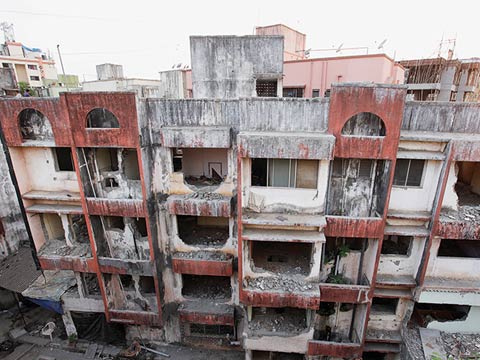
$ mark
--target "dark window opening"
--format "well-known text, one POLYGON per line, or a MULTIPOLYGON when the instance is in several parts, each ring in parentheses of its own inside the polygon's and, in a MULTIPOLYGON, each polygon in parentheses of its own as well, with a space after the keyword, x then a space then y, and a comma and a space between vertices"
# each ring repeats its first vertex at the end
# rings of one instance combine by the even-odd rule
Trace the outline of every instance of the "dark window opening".
POLYGON ((85 292, 87 296, 90 295, 100 295, 100 290, 97 275, 92 273, 79 273, 82 275, 82 279, 85 292))
POLYGON ((23 140, 53 140, 53 133, 51 125, 48 119, 41 112, 34 109, 29 108, 21 111, 18 117, 20 126, 21 133, 23 140))
POLYGON ((385 129, 385 125, 382 119, 373 113, 363 112, 353 116, 347 121, 342 129, 342 135, 367 136, 385 136, 386 131, 385 129))
POLYGON ((105 187, 108 188, 112 188, 119 187, 119 185, 115 178, 107 178, 103 181, 105 181, 105 187))
POLYGON ((319 164, 317 160, 276 159, 257 159, 252 159, 251 182, 252 186, 285 187, 296 188, 306 188, 313 189, 317 188, 318 176, 318 168, 319 164))
POLYGON ((183 153, 182 149, 180 149, 176 148, 172 150, 173 152, 173 170, 174 172, 178 172, 182 171, 182 163, 183 153))
POLYGON ((387 314, 394 315, 396 312, 397 306, 399 302, 399 299, 393 298, 382 298, 374 297, 372 300, 371 310, 372 314, 387 314))
POLYGON ((225 217, 203 217, 191 216, 177 215, 178 235, 185 244, 196 246, 217 247, 221 247, 225 244, 229 237, 229 219, 225 217))
POLYGON ((234 336, 234 330, 232 326, 224 325, 216 325, 196 324, 190 323, 190 336, 218 336, 222 337, 229 336, 234 336))
POLYGON ((320 96, 320 90, 318 89, 313 89, 312 92, 312 98, 319 98, 320 96))
POLYGON ((303 98, 304 94, 304 88, 283 88, 283 97, 299 98, 303 98))
POLYGON ((84 215, 78 214, 70 214, 68 216, 69 224, 69 228, 76 242, 85 244, 89 244, 89 237, 86 222, 84 215))
POLYGON ((119 171, 118 153, 118 149, 108 148, 101 148, 95 150, 96 159, 99 172, 119 171))
POLYGON ((345 251, 361 251, 365 245, 364 250, 368 249, 368 239, 364 238, 359 238, 337 237, 327 237, 326 239, 325 250, 326 254, 333 253, 337 253, 339 249, 343 249, 345 251))
POLYGON ((383 254, 385 254, 408 255, 411 244, 413 240, 413 236, 405 236, 389 235, 384 237, 381 252, 383 254))
POLYGON ((201 299, 219 301, 227 301, 231 299, 232 293, 230 277, 214 276, 208 276, 190 275, 182 274, 182 281, 183 285, 182 290, 182 294, 185 298, 194 299, 201 299))
POLYGON ((37 70, 37 66, 35 65, 29 64, 27 65, 28 69, 35 70, 37 70))
POLYGON ((117 229, 124 230, 125 228, 125 223, 123 217, 117 216, 106 216, 104 217, 105 223, 105 225, 107 229, 117 229))
POLYGON ((260 97, 276 97, 277 95, 277 80, 257 80, 256 83, 256 88, 257 96, 260 97))
POLYGON ((132 180, 140 180, 140 175, 138 159, 137 152, 136 150, 124 150, 122 156, 123 154, 123 160, 124 172, 127 179, 132 180))
POLYGON ((306 357, 302 354, 294 353, 282 353, 278 352, 260 351, 254 350, 256 351, 252 351, 252 360, 304 360, 305 358, 306 357))
POLYGON ((72 310, 71 315, 78 334, 78 338, 86 341, 97 342, 114 345, 121 348, 125 347, 126 345, 125 339, 126 337, 124 324, 115 323, 106 321, 105 314, 101 313, 83 312, 73 312, 72 310))
POLYGON ((124 290, 134 290, 134 283, 131 275, 119 275, 120 280, 124 290))
POLYGON ((252 241, 250 249, 254 268, 258 268, 280 274, 299 274, 305 276, 310 273, 313 248, 311 243, 288 243, 280 242, 258 241, 252 241))
POLYGON ((55 162, 57 172, 58 171, 74 171, 74 167, 72 155, 71 148, 65 147, 58 147, 54 148, 55 162))
POLYGON ((136 229, 137 229, 142 237, 147 237, 148 235, 147 229, 146 222, 145 218, 136 218, 134 221, 136 229))
POLYGON ((365 360, 385 360, 386 358, 386 354, 375 352, 364 352, 362 355, 362 359, 365 360))
POLYGON ((480 179, 480 163, 476 162, 457 162, 458 170, 458 179, 455 185, 455 191, 458 197, 458 206, 480 206, 480 181, 477 179, 480 179))
POLYGON ((40 77, 38 76, 30 76, 30 80, 33 81, 40 81, 40 77))
POLYGON ((468 316, 471 307, 467 305, 443 304, 424 303, 420 303, 416 302, 414 308, 412 318, 416 323, 423 327, 427 327, 428 323, 435 321, 443 322, 456 321, 460 321, 465 320, 468 316))
POLYGON ((7 63, 2 63, 3 68, 8 68, 11 66, 7 63))
POLYGON ((140 276, 139 280, 140 292, 143 294, 153 294, 155 293, 155 289, 154 278, 150 276, 140 276))
POLYGON ((364 159, 353 159, 335 158, 333 162, 332 171, 332 177, 345 177, 347 176, 357 178, 364 178, 371 179, 374 166, 374 160, 364 159), (357 161, 350 161, 355 160, 357 161))
POLYGON ((421 186, 424 168, 425 160, 403 159, 398 159, 396 163, 395 171, 394 176, 394 186, 406 186, 417 187, 421 186))
POLYGON ((113 113, 106 109, 102 108, 97 108, 90 111, 87 115, 87 128, 120 128, 119 122, 117 118, 113 113))
POLYGON ((471 258, 480 258, 480 245, 477 241, 465 240, 441 239, 440 245, 437 256, 442 257, 448 257, 471 258))

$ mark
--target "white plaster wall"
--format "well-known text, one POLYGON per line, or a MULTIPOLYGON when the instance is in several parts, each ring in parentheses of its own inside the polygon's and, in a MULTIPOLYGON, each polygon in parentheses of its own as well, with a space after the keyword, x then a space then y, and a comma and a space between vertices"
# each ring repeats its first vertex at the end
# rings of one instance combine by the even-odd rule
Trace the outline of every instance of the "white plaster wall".
POLYGON ((409 141, 401 140, 399 143, 399 150, 421 151, 442 152, 443 152, 446 146, 446 143, 438 142, 431 142, 413 141, 409 141))
POLYGON ((52 191, 64 191, 79 192, 79 190, 76 173, 67 171, 56 171, 52 148, 43 148, 29 147, 27 148, 14 148, 12 159, 14 162, 14 167, 17 174, 17 178, 26 178, 19 181, 20 187, 22 193, 33 190, 52 191))
POLYGON ((425 238, 419 237, 415 237, 412 241, 410 250, 409 255, 381 255, 378 269, 378 273, 384 275, 409 275, 414 276, 416 275, 421 258, 425 240, 425 238))
POLYGON ((421 187, 407 187, 393 186, 392 188, 389 206, 389 210, 406 211, 431 211, 437 187, 442 164, 442 161, 428 160, 425 165, 421 187))
POLYGON ((446 290, 443 291, 435 289, 433 290, 423 290, 420 294, 418 301, 422 303, 450 304, 468 305, 480 307, 480 293, 470 292, 465 292, 446 290))
POLYGON ((272 336, 250 337, 244 333, 244 348, 247 350, 272 351, 290 353, 307 353, 308 341, 313 338, 314 329, 313 328, 307 332, 294 336, 272 336))
POLYGON ((473 280, 480 281, 480 272, 477 270, 480 269, 480 259, 472 258, 446 257, 438 257, 437 255, 441 240, 442 239, 436 237, 433 240, 430 253, 430 259, 427 270, 427 277, 450 279, 469 280, 473 280))
POLYGON ((473 306, 470 310, 465 320, 451 321, 441 322, 437 321, 433 321, 428 324, 426 328, 433 329, 448 332, 454 333, 458 332, 469 333, 480 333, 480 307, 473 306))
POLYGON ((208 164, 210 162, 220 162, 222 165, 222 176, 227 176, 228 170, 227 149, 214 149, 184 148, 183 151, 182 171, 186 176, 190 175, 197 176, 210 176, 208 164))
POLYGON ((452 162, 449 172, 447 183, 442 204, 442 208, 446 208, 457 209, 458 205, 458 197, 455 191, 454 187, 457 180, 458 169, 455 162, 452 162))
POLYGON ((242 163, 242 182, 243 186, 242 188, 244 197, 243 201, 244 207, 249 207, 257 211, 266 210, 275 211, 276 208, 285 208, 295 210, 301 209, 304 212, 324 212, 326 192, 328 183, 329 160, 323 160, 319 162, 317 185, 317 189, 284 188, 251 186, 251 163, 249 159, 244 159, 242 163))

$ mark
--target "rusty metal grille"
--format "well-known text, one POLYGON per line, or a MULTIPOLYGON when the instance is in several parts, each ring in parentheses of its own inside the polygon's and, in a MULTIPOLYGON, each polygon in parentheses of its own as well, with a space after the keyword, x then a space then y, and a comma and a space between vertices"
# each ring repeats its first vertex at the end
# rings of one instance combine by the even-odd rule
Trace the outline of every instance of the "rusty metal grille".
POLYGON ((257 80, 256 84, 256 88, 257 96, 260 97, 276 97, 277 95, 277 81, 275 80, 257 80))

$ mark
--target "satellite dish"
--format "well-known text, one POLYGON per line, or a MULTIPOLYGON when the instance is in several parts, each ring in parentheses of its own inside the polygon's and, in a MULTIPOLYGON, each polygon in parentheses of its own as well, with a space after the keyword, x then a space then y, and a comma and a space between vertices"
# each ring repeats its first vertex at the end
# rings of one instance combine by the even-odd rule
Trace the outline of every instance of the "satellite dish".
POLYGON ((387 39, 385 39, 378 45, 378 49, 383 49, 384 46, 387 41, 387 39))
POLYGON ((339 53, 341 50, 344 44, 345 43, 341 43, 339 47, 336 49, 336 53, 339 53))
POLYGON ((310 53, 311 49, 308 49, 304 51, 304 55, 307 59, 310 55, 310 53))

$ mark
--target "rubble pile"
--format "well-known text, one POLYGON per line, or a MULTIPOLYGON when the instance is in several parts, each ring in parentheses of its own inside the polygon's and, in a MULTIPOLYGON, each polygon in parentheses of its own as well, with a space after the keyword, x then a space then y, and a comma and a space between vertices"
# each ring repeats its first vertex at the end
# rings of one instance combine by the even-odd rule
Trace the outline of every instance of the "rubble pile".
POLYGON ((443 342, 445 352, 447 353, 448 359, 476 359, 480 358, 480 334, 473 334, 451 333, 442 332, 441 335, 443 342))
POLYGON ((255 315, 251 322, 249 324, 249 330, 254 333, 261 332, 273 332, 298 333, 304 331, 306 328, 306 321, 305 316, 299 313, 295 312, 293 313, 271 314, 265 314, 255 315))
POLYGON ((424 352, 423 351, 423 347, 418 328, 414 327, 412 328, 405 328, 403 332, 403 342, 409 355, 412 360, 425 360, 424 352))
POLYGON ((245 278, 246 287, 252 289, 265 291, 272 290, 280 290, 291 293, 295 292, 299 292, 314 291, 315 287, 313 284, 298 280, 289 278, 267 277, 260 277, 256 278, 245 278))

